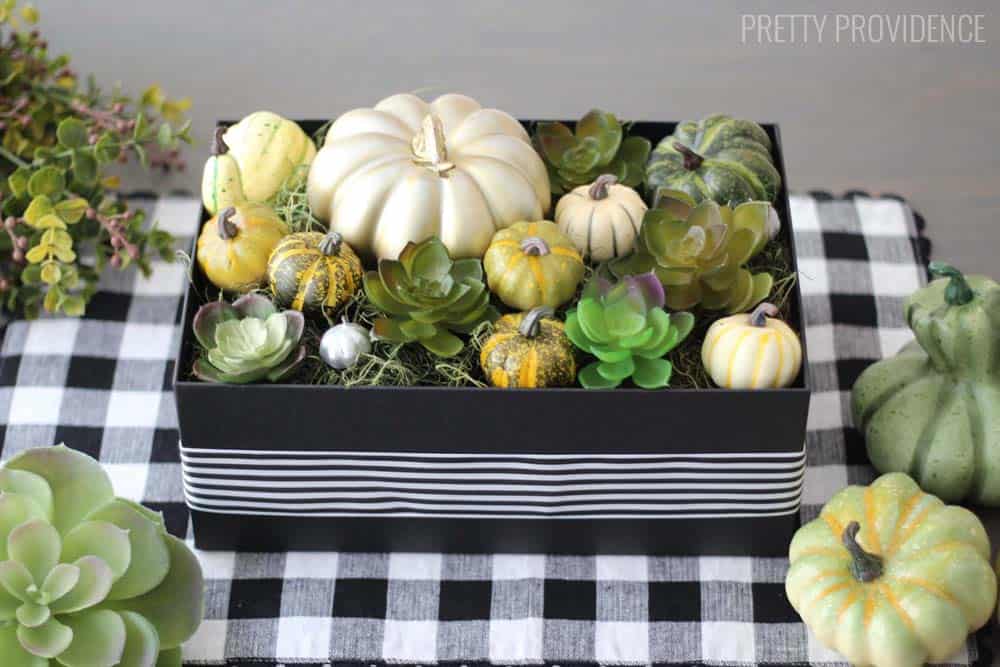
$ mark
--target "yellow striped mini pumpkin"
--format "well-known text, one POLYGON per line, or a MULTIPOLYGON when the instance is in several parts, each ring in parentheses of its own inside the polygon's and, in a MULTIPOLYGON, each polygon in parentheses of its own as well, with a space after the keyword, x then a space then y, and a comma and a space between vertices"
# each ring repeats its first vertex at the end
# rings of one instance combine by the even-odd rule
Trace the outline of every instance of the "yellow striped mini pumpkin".
POLYGON ((502 388, 534 388, 571 385, 575 380, 576 368, 573 347, 565 333, 563 323, 553 318, 553 309, 543 306, 524 313, 505 315, 496 322, 494 332, 481 347, 480 362, 487 379, 492 386, 502 388))
POLYGON ((336 310, 351 300, 362 283, 363 268, 359 257, 342 239, 339 233, 300 232, 288 235, 275 247, 268 261, 268 275, 270 287, 276 304, 282 307, 306 312, 324 309, 336 310))
POLYGON ((802 361, 802 349, 798 336, 786 323, 775 317, 778 313, 777 308, 770 303, 762 303, 752 313, 734 315, 720 319, 713 323, 706 334, 702 348, 702 363, 714 382, 721 387, 733 389, 753 389, 787 387, 798 377, 802 361))
POLYGON ((519 222, 495 234, 486 252, 483 262, 489 288, 510 308, 525 311, 540 306, 557 307, 572 299, 584 275, 584 265, 580 254, 571 241, 552 221, 519 222))

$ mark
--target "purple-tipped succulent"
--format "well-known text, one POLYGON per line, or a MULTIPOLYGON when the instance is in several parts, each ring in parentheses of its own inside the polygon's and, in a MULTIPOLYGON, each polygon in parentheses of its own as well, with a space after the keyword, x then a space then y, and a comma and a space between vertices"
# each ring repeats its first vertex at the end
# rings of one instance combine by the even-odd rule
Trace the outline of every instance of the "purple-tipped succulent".
POLYGON ((0 665, 8 667, 61 665, 65 667, 110 667, 114 665, 144 667, 181 667, 181 644, 194 634, 203 618, 204 580, 199 561, 183 542, 167 533, 161 516, 138 504, 114 496, 111 482, 101 466, 93 458, 61 446, 32 449, 14 457, 0 469, 0 665))
POLYGON ((567 314, 566 333, 575 346, 595 356, 598 360, 582 368, 578 378, 582 386, 589 389, 615 388, 628 377, 639 387, 653 389, 667 386, 672 372, 672 364, 663 357, 689 334, 694 324, 693 316, 686 312, 667 314, 663 309, 665 294, 662 284, 653 273, 629 276, 614 284, 598 274, 584 289, 577 308, 567 314))
POLYGON ((301 312, 292 310, 278 311, 271 301, 262 295, 251 293, 241 297, 231 304, 221 301, 212 302, 202 306, 195 315, 193 322, 194 333, 203 350, 194 364, 193 372, 200 379, 211 382, 243 384, 265 379, 275 382, 288 375, 306 357, 306 347, 300 343, 304 328, 304 318, 301 312))

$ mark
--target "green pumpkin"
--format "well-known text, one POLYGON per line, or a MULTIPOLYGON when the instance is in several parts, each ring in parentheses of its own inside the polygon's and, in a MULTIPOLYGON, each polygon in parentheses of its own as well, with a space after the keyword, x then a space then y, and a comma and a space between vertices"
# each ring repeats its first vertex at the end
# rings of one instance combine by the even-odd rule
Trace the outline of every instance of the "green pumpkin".
POLYGON ((951 502, 963 500, 987 506, 1000 506, 1000 285, 985 276, 964 276, 948 265, 931 263, 931 273, 942 277, 916 292, 906 301, 905 319, 917 338, 897 355, 874 364, 864 371, 853 387, 852 410, 855 425, 864 433, 871 463, 881 472, 906 471, 927 491, 951 502))
POLYGON ((699 121, 688 121, 680 123, 673 134, 662 140, 651 154, 646 166, 646 188, 651 195, 660 187, 686 193, 697 202, 710 199, 724 205, 733 205, 751 200, 774 202, 781 185, 781 178, 772 161, 770 137, 760 126, 752 121, 735 119, 725 115, 716 114, 699 121))
POLYGON ((318 232, 301 232, 288 235, 278 243, 269 257, 267 270, 271 291, 278 307, 313 313, 324 309, 337 310, 351 299, 362 284, 363 272, 361 261, 349 245, 343 242, 339 233, 331 231, 324 235, 318 232))
POLYGON ((573 385, 576 374, 576 365, 573 347, 565 332, 563 323, 553 318, 553 309, 543 306, 524 313, 506 315, 496 322, 494 332, 483 344, 480 355, 480 363, 486 377, 492 386, 503 388, 532 388, 573 385))
POLYGON ((801 527, 791 541, 785 588, 789 602, 821 643, 840 652, 851 664, 878 667, 922 667, 926 662, 942 663, 962 647, 968 634, 987 624, 996 603, 997 581, 989 560, 990 542, 982 523, 969 509, 944 504, 938 497, 922 492, 914 481, 900 472, 881 476, 869 486, 849 486, 833 496, 816 519, 801 527))
POLYGON ((584 275, 584 264, 581 256, 571 240, 552 221, 519 222, 499 231, 494 235, 483 259, 483 264, 490 290, 511 308, 524 311, 540 306, 558 307, 573 298, 584 275))

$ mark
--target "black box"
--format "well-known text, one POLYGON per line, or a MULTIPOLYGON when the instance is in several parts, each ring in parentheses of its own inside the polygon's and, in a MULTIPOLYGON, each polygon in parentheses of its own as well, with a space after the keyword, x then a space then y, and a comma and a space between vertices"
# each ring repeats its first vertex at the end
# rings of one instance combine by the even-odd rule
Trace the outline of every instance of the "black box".
MULTIPOLYGON (((802 371, 792 387, 774 390, 668 389, 663 391, 558 389, 512 390, 464 388, 350 388, 280 384, 220 385, 188 379, 194 352, 191 322, 199 303, 194 287, 207 284, 196 263, 183 307, 182 338, 174 375, 186 498, 192 513, 196 544, 200 549, 497 552, 784 555, 796 526, 805 466, 804 440, 810 393, 805 350, 802 371)), ((783 185, 775 205, 782 224, 779 239, 790 247, 793 266, 797 271, 779 130, 767 123, 783 185)), ((672 132, 676 123, 638 122, 632 130, 655 143, 672 132)), ((790 324, 804 338, 801 297, 796 285, 790 324)), ((307 133, 318 129, 320 122, 301 122, 307 133)))

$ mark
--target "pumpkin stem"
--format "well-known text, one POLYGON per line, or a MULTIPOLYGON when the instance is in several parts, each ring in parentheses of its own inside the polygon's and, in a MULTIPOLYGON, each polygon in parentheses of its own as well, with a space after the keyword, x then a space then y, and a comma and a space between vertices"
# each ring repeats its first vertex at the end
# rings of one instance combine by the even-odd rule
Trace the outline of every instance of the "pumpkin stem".
POLYGON ((219 213, 217 224, 218 229, 218 233, 221 239, 226 240, 232 240, 238 234, 238 227, 230 220, 236 213, 235 207, 230 206, 219 213))
POLYGON ((455 167, 454 163, 448 161, 443 124, 439 117, 434 114, 428 114, 423 120, 420 131, 412 139, 411 146, 415 162, 436 172, 439 176, 443 176, 449 171, 455 167))
POLYGON ((318 244, 318 248, 323 255, 328 257, 338 255, 343 241, 342 235, 335 231, 330 230, 318 244))
POLYGON ((966 280, 964 275, 956 268, 943 262, 935 261, 930 263, 929 270, 932 275, 938 277, 949 278, 950 281, 946 287, 944 296, 947 304, 955 306, 967 304, 973 299, 974 293, 966 280))
POLYGON ((693 171, 700 168, 705 158, 679 142, 673 142, 673 148, 683 155, 683 167, 687 170, 693 171))
POLYGON ((597 177, 597 178, 589 188, 588 193, 589 197, 594 200, 604 200, 608 195, 608 188, 618 182, 617 176, 610 174, 604 174, 597 177))
POLYGON ((530 310, 523 318, 519 326, 519 331, 520 335, 526 338, 534 338, 540 333, 541 327, 541 319, 554 316, 554 309, 548 306, 540 306, 530 310))
POLYGON ((546 242, 541 238, 536 236, 524 238, 520 244, 521 249, 526 255, 533 256, 544 256, 550 254, 550 249, 546 242))
POLYGON ((869 583, 879 578, 883 573, 883 561, 880 556, 865 551, 855 539, 860 529, 859 522, 853 521, 847 525, 842 534, 842 543, 851 555, 852 559, 850 570, 855 579, 863 583, 869 583))
POLYGON ((765 302, 758 305, 750 314, 750 325, 756 327, 764 327, 766 324, 766 317, 776 317, 780 312, 776 306, 770 303, 765 302))
POLYGON ((228 128, 224 126, 218 126, 215 131, 211 152, 213 156, 223 155, 229 152, 229 147, 226 143, 223 137, 228 128))

